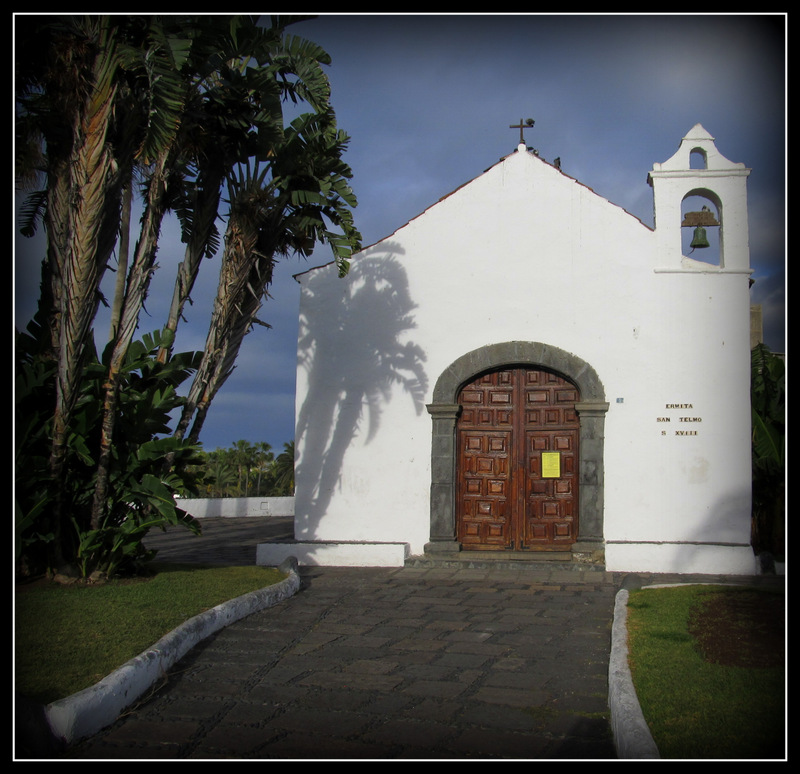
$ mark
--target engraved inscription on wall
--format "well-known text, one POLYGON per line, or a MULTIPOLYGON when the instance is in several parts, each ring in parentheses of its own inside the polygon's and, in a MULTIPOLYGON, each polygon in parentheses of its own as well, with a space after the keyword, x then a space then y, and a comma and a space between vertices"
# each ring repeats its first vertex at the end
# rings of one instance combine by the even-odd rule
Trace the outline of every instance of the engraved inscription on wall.
POLYGON ((690 403, 666 403, 664 406, 665 414, 656 417, 656 422, 661 428, 661 436, 697 436, 699 429, 698 425, 703 421, 701 417, 694 414, 694 406, 690 403))

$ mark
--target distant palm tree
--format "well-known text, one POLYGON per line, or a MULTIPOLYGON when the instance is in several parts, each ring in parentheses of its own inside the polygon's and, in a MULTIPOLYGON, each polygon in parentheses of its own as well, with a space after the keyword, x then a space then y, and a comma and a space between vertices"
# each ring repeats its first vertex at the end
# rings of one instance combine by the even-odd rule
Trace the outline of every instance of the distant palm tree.
POLYGON ((261 496, 262 475, 270 471, 274 459, 274 455, 271 450, 271 444, 264 442, 259 442, 255 444, 255 465, 257 473, 257 481, 256 485, 255 496, 261 496))
POLYGON ((237 480, 237 471, 227 458, 221 455, 216 454, 209 460, 208 469, 208 474, 211 480, 209 495, 219 497, 224 497, 229 495, 232 486, 234 486, 237 480))
POLYGON ((248 496, 250 470, 254 465, 255 450, 252 444, 245 440, 240 440, 234 443, 233 452, 233 457, 238 473, 238 496, 248 496))
POLYGON ((272 492, 274 496, 290 496, 294 495, 294 464, 295 456, 294 441, 284 443, 284 450, 275 460, 272 468, 274 479, 273 488, 272 492))

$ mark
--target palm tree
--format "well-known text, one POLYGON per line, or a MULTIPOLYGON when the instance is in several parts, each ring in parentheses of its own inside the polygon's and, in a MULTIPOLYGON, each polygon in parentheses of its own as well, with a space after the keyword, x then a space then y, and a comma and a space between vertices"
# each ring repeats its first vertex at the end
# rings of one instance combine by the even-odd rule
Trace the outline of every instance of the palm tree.
POLYGON ((248 496, 250 471, 254 464, 254 459, 255 449, 247 440, 240 440, 234 443, 232 456, 236 467, 238 471, 238 490, 237 494, 240 496, 248 496))
MULTIPOLYGON (((199 77, 188 111, 191 122, 187 135, 191 151, 191 157, 175 209, 181 223, 185 244, 184 258, 179 266, 171 304, 166 323, 167 330, 175 332, 193 288, 203 259, 212 257, 218 250, 220 239, 216 226, 224 181, 234 166, 249 155, 267 152, 282 133, 283 121, 281 101, 284 90, 274 77, 264 77, 264 68, 254 69, 248 67, 254 59, 259 62, 269 61, 280 44, 284 21, 275 19, 270 27, 260 27, 252 17, 233 17, 199 77)), ((165 359, 169 351, 166 347, 159 355, 160 361, 165 359)))
POLYGON ((39 313, 47 323, 49 358, 58 366, 49 469, 53 489, 50 529, 55 536, 56 564, 63 564, 60 535, 65 452, 84 359, 90 350, 101 281, 120 231, 123 196, 141 178, 144 215, 127 272, 120 252, 124 291, 112 321, 103 400, 103 422, 90 524, 101 525, 108 506, 120 374, 150 286, 163 216, 172 208, 180 217, 187 246, 159 358, 163 363, 169 356, 176 328, 202 258, 215 253, 219 238, 214 225, 220 209, 220 191, 227 186, 230 212, 217 301, 208 334, 208 343, 175 436, 190 443, 196 442, 210 403, 232 370, 243 337, 253 324, 271 279, 274 260, 293 251, 307 256, 317 241, 328 242, 343 275, 360 239, 349 210, 356 203, 347 183, 351 171, 340 161, 347 137, 336 128, 327 78, 321 67, 330 60, 317 45, 284 34, 285 27, 298 19, 276 19, 262 28, 253 17, 41 16, 17 19, 18 179, 29 179, 38 169, 45 185, 27 200, 23 233, 31 234, 38 219, 44 223, 47 239, 39 313), (304 101, 312 110, 284 129, 281 100, 304 101))
POLYGON ((190 17, 166 21, 158 17, 148 17, 141 56, 128 56, 125 61, 130 83, 129 94, 136 96, 141 93, 142 100, 149 108, 148 113, 159 112, 158 131, 146 133, 135 158, 146 170, 146 184, 143 191, 144 207, 140 230, 126 284, 118 320, 114 326, 105 391, 97 475, 90 524, 96 530, 105 516, 118 400, 120 372, 137 328, 154 269, 162 221, 169 208, 171 191, 174 186, 175 170, 182 170, 186 135, 185 124, 186 105, 197 82, 196 71, 209 57, 209 44, 218 41, 213 28, 190 17))
MULTIPOLYGON (((181 202, 182 222, 189 231, 187 253, 179 271, 164 344, 158 356, 161 363, 168 357, 180 313, 193 284, 200 261, 214 243, 214 227, 222 175, 243 158, 273 155, 282 131, 281 93, 278 72, 285 77, 290 68, 308 71, 304 61, 287 58, 281 42, 281 23, 276 21, 270 29, 260 28, 250 17, 232 17, 227 28, 189 20, 173 29, 154 24, 160 34, 153 36, 159 44, 151 49, 156 66, 151 67, 168 86, 160 87, 160 105, 170 118, 171 132, 162 132, 149 168, 141 230, 127 282, 126 292, 109 366, 97 482, 92 512, 92 525, 95 529, 102 519, 107 496, 109 463, 112 452, 119 369, 135 332, 153 271, 161 222, 172 198, 181 202), (186 169, 197 168, 196 185, 186 184, 186 169), (223 117, 216 115, 217 123, 204 120, 218 113, 221 105, 226 109, 223 117), (267 62, 261 69, 248 66, 254 60, 267 62), (208 148, 209 139, 214 142, 213 150, 208 148)), ((235 323, 226 312, 217 326, 233 325, 228 355, 222 368, 230 369, 255 312, 242 314, 235 323)), ((226 377, 216 372, 201 408, 196 432, 189 435, 189 443, 196 442, 209 404, 226 377)), ((221 283, 222 294, 242 305, 242 296, 221 283)), ((251 284, 262 289, 271 283, 271 264, 268 276, 259 277, 251 284)), ((217 368, 221 361, 210 358, 200 369, 217 368)), ((293 86, 291 92, 311 93, 310 88, 293 86)), ((312 94, 316 105, 330 92, 325 89, 324 95, 312 94)), ((240 271, 236 283, 249 275, 240 271)), ((223 269, 232 266, 223 259, 223 269)), ((310 81, 317 75, 312 67, 310 81)), ((252 310, 251 294, 246 300, 252 310)))
POLYGON ((205 462, 204 467, 204 477, 207 483, 207 495, 211 497, 223 497, 230 496, 231 488, 237 483, 237 472, 231 458, 230 450, 216 449, 204 455, 205 462))
POLYGON ((290 496, 294 495, 294 466, 295 456, 294 441, 284 443, 284 451, 276 458, 272 468, 274 478, 273 487, 273 494, 277 496, 290 496))
POLYGON ((257 472, 257 480, 255 496, 259 496, 262 494, 261 487, 263 474, 269 471, 274 460, 274 455, 271 450, 271 444, 264 442, 259 442, 255 444, 255 465, 257 472))
POLYGON ((116 141, 130 137, 116 110, 120 88, 120 62, 126 48, 118 33, 119 17, 69 17, 27 20, 18 29, 18 128, 23 148, 38 147, 46 188, 32 199, 37 203, 30 212, 43 216, 47 237, 47 254, 44 262, 41 311, 46 315, 50 333, 51 355, 58 370, 49 468, 53 485, 52 506, 55 564, 62 565, 61 516, 64 465, 70 420, 77 395, 82 363, 90 345, 90 334, 99 299, 99 285, 116 239, 129 143, 121 152, 115 152, 116 141))
POLYGON ((332 111, 321 114, 306 114, 294 120, 285 133, 285 140, 275 148, 274 159, 269 163, 242 164, 228 182, 230 210, 217 292, 201 365, 196 374, 175 434, 182 439, 191 425, 188 440, 197 441, 211 402, 232 371, 244 337, 258 321, 257 316, 271 281, 276 260, 293 252, 308 256, 317 241, 326 242, 331 248, 342 276, 348 271, 350 254, 360 248, 360 234, 354 229, 350 208, 357 204, 347 180, 352 173, 340 159, 349 138, 336 128, 332 111), (329 229, 328 222, 341 229, 341 233, 329 229))

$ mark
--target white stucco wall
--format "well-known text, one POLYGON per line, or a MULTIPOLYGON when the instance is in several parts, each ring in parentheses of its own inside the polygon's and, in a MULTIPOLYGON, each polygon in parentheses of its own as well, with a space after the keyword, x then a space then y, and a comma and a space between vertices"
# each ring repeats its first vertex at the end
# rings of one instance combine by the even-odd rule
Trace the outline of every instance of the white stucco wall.
POLYGON ((595 369, 606 392, 604 535, 608 570, 695 571, 708 560, 707 572, 750 572, 749 537, 749 275, 685 260, 666 264, 657 234, 634 217, 522 148, 354 259, 349 277, 339 280, 333 266, 316 268, 299 277, 302 284, 297 389, 295 536, 298 540, 408 542, 411 553, 421 553, 430 536, 431 419, 425 409, 438 376, 457 358, 480 347, 507 341, 539 341, 576 355, 595 369), (695 431, 696 435, 675 435, 675 430, 695 431))

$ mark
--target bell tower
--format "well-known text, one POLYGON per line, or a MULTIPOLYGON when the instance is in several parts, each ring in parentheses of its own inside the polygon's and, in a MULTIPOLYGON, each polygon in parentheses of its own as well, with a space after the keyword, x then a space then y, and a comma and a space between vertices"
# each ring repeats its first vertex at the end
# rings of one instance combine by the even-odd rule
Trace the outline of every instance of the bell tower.
POLYGON ((716 148, 713 137, 698 123, 684 137, 677 152, 664 163, 655 163, 647 179, 653 189, 656 239, 658 246, 657 272, 703 272, 750 273, 748 220, 746 182, 750 172, 743 164, 729 161, 716 148), (698 211, 689 211, 693 202, 698 211))

